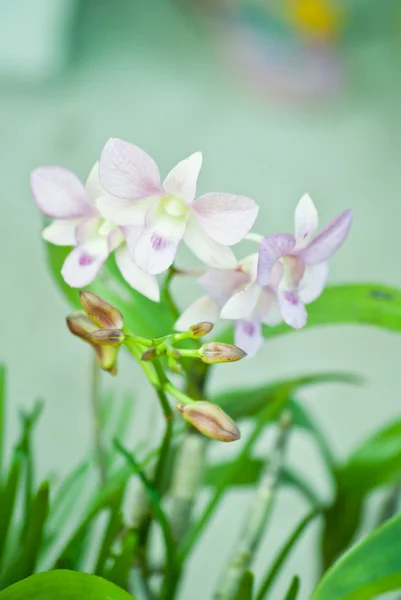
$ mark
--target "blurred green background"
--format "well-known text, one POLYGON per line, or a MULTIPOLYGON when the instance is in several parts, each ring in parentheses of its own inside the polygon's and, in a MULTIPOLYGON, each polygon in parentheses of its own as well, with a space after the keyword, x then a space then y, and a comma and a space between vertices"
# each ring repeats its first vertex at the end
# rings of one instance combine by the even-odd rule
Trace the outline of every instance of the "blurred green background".
MULTIPOLYGON (((40 233, 41 220, 29 190, 29 172, 40 164, 61 164, 85 178, 108 137, 121 137, 144 147, 157 161, 164 174, 179 160, 199 149, 205 154, 198 191, 225 190, 249 195, 261 204, 256 230, 264 234, 292 230, 293 210, 301 195, 308 190, 318 207, 322 224, 350 206, 356 213, 348 242, 332 262, 331 282, 376 281, 401 286, 401 253, 399 239, 401 216, 401 75, 400 44, 401 12, 393 1, 341 3, 341 16, 324 13, 291 13, 289 22, 282 21, 266 1, 222 3, 160 0, 0 0, 0 70, 1 274, 0 359, 8 364, 10 399, 8 440, 14 439, 18 427, 17 406, 29 406, 37 395, 46 399, 46 407, 36 437, 41 473, 66 473, 86 453, 91 442, 89 400, 90 350, 67 333, 64 320, 69 309, 47 273, 40 233)), ((326 385, 304 394, 304 402, 310 407, 338 455, 344 456, 373 429, 401 414, 400 338, 387 332, 367 328, 341 327, 301 332, 268 342, 256 359, 216 368, 211 382, 214 389, 275 379, 288 375, 331 369, 356 371, 367 378, 363 389, 326 385)), ((244 491, 230 493, 193 558, 182 591, 182 598, 207 599, 240 526, 250 495, 244 491)), ((161 429, 158 406, 139 369, 123 358, 118 379, 104 377, 104 383, 119 394, 134 388, 137 402, 131 437, 155 445, 161 429)), ((290 489, 279 492, 273 518, 256 566, 258 574, 307 508, 290 489)), ((314 448, 302 433, 292 437, 288 461, 311 479, 326 499, 330 497, 330 486, 314 448)), ((319 524, 315 524, 297 547, 288 564, 284 582, 295 572, 303 575, 302 599, 307 599, 318 571, 314 551, 319 524)), ((193 279, 175 286, 182 308, 199 293, 193 279)), ((228 457, 230 448, 215 445, 215 455, 228 457)), ((183 252, 178 264, 189 264, 194 260, 183 252)), ((270 439, 265 439, 258 452, 268 451, 270 439)))

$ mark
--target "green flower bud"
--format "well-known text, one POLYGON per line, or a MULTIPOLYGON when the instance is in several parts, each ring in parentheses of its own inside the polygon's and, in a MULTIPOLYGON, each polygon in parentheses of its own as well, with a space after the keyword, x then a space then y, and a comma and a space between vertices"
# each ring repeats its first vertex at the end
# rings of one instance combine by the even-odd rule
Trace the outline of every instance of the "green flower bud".
POLYGON ((212 364, 228 362, 234 362, 240 360, 246 356, 245 352, 237 346, 220 342, 211 342, 202 345, 198 352, 202 361, 208 364, 212 364))
POLYGON ((86 313, 97 327, 107 329, 123 329, 123 317, 119 310, 92 292, 85 290, 80 292, 80 298, 81 304, 86 313))
POLYGON ((189 331, 192 333, 192 337, 195 339, 199 338, 207 334, 212 330, 214 326, 213 323, 209 322, 201 322, 197 324, 190 327, 189 331))
POLYGON ((142 354, 141 359, 142 360, 147 362, 150 361, 151 361, 158 357, 157 350, 155 347, 151 347, 142 354))
POLYGON ((234 421, 217 405, 207 401, 197 401, 188 405, 178 404, 177 408, 182 414, 183 418, 203 434, 210 438, 224 442, 230 442, 240 439, 240 432, 234 421))

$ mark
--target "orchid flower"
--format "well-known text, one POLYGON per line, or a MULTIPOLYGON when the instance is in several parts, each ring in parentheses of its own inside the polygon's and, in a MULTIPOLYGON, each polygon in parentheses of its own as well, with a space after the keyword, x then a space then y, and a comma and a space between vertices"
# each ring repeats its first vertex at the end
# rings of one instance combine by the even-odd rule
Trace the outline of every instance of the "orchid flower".
POLYGON ((85 186, 74 173, 61 167, 55 166, 38 167, 31 173, 31 186, 35 200, 42 213, 54 219, 50 225, 43 230, 42 235, 45 240, 53 244, 63 246, 75 246, 64 262, 61 273, 64 279, 71 287, 78 288, 84 287, 94 280, 111 252, 115 251, 115 259, 123 277, 133 288, 155 301, 159 301, 159 288, 155 277, 141 270, 131 259, 126 242, 127 238, 132 239, 135 234, 129 227, 118 227, 104 219, 98 209, 99 200, 113 200, 100 185, 98 175, 98 162, 92 169, 85 186))
MULTIPOLYGON (((295 210, 295 236, 288 234, 278 234, 265 237, 260 243, 256 280, 251 281, 245 288, 232 296, 222 308, 221 317, 237 320, 241 319, 252 324, 252 332, 249 325, 244 333, 260 332, 260 321, 270 325, 271 315, 277 315, 277 310, 286 324, 297 329, 302 328, 307 323, 307 312, 305 306, 319 297, 323 291, 328 277, 328 260, 341 246, 347 237, 352 221, 352 210, 346 211, 329 223, 318 236, 311 239, 318 226, 317 211, 309 195, 303 195, 295 210)), ((236 344, 245 349, 238 340, 236 344)))
POLYGON ((184 311, 176 323, 175 328, 180 331, 185 331, 192 324, 202 320, 209 321, 213 323, 221 316, 222 310, 232 298, 242 297, 243 292, 249 289, 254 290, 256 302, 252 304, 249 311, 243 310, 241 314, 234 319, 234 343, 242 349, 251 357, 257 353, 263 341, 261 323, 275 325, 281 322, 282 318, 278 311, 274 293, 270 288, 262 289, 257 285, 257 274, 258 254, 255 253, 240 261, 235 269, 209 269, 199 278, 198 282, 207 293, 197 300, 184 311))
POLYGON ((209 193, 195 199, 197 179, 202 163, 202 154, 197 152, 177 164, 170 172, 162 184, 158 167, 152 158, 137 146, 119 139, 109 139, 101 155, 99 173, 101 183, 110 195, 99 200, 98 207, 104 218, 117 225, 135 227, 127 233, 126 238, 131 257, 140 268, 151 274, 163 273, 173 262, 181 239, 198 258, 210 266, 224 268, 236 266, 236 260, 230 246, 236 244, 248 233, 255 221, 258 211, 256 203, 249 197, 217 192, 209 193))
POLYGON ((248 356, 255 356, 263 341, 262 324, 273 326, 283 321, 295 328, 301 328, 306 324, 307 316, 305 305, 315 300, 323 291, 328 275, 327 259, 338 249, 346 239, 352 221, 352 211, 346 211, 330 223, 315 239, 311 241, 312 236, 317 227, 317 212, 310 197, 306 195, 300 201, 295 212, 295 226, 296 236, 285 234, 272 235, 262 239, 258 254, 253 254, 239 263, 236 269, 218 270, 209 270, 198 280, 208 294, 200 298, 183 313, 175 325, 178 330, 184 330, 192 323, 204 320, 213 322, 219 317, 233 320, 235 328, 235 344, 247 352, 248 356))

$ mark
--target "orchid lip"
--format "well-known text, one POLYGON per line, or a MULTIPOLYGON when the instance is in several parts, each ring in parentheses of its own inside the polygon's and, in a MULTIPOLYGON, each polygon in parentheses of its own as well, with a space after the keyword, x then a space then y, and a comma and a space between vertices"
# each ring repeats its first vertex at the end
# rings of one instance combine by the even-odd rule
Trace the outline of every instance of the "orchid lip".
POLYGON ((162 201, 164 209, 167 214, 172 217, 182 217, 187 211, 187 206, 183 200, 175 196, 165 196, 162 201))

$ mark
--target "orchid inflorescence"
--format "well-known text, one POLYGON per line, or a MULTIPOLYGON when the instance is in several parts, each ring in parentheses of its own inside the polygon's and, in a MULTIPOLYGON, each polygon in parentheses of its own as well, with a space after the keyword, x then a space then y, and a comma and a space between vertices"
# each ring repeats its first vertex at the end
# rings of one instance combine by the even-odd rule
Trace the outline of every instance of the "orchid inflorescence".
POLYGON ((313 239, 318 223, 317 211, 309 195, 302 196, 295 210, 295 234, 259 235, 251 231, 258 214, 257 203, 247 196, 217 192, 208 193, 196 198, 196 187, 203 156, 199 151, 175 165, 162 184, 158 167, 152 158, 137 146, 119 139, 109 139, 84 185, 72 171, 56 166, 39 167, 31 174, 31 184, 35 200, 41 211, 54 220, 43 231, 44 240, 57 245, 73 246, 62 267, 62 277, 72 287, 83 288, 95 279, 110 254, 114 253, 117 265, 129 285, 155 302, 161 300, 157 276, 167 271, 173 263, 181 240, 207 267, 198 281, 206 294, 185 310, 176 323, 176 330, 184 331, 197 322, 214 322, 219 318, 233 320, 235 328, 235 344, 251 356, 255 355, 262 343, 261 324, 273 326, 283 321, 297 330, 307 323, 306 305, 312 302, 322 293, 328 277, 327 259, 343 245, 351 225, 353 211, 347 210, 332 221, 313 239), (256 252, 238 261, 230 247, 244 239, 251 239, 259 245, 256 252))

